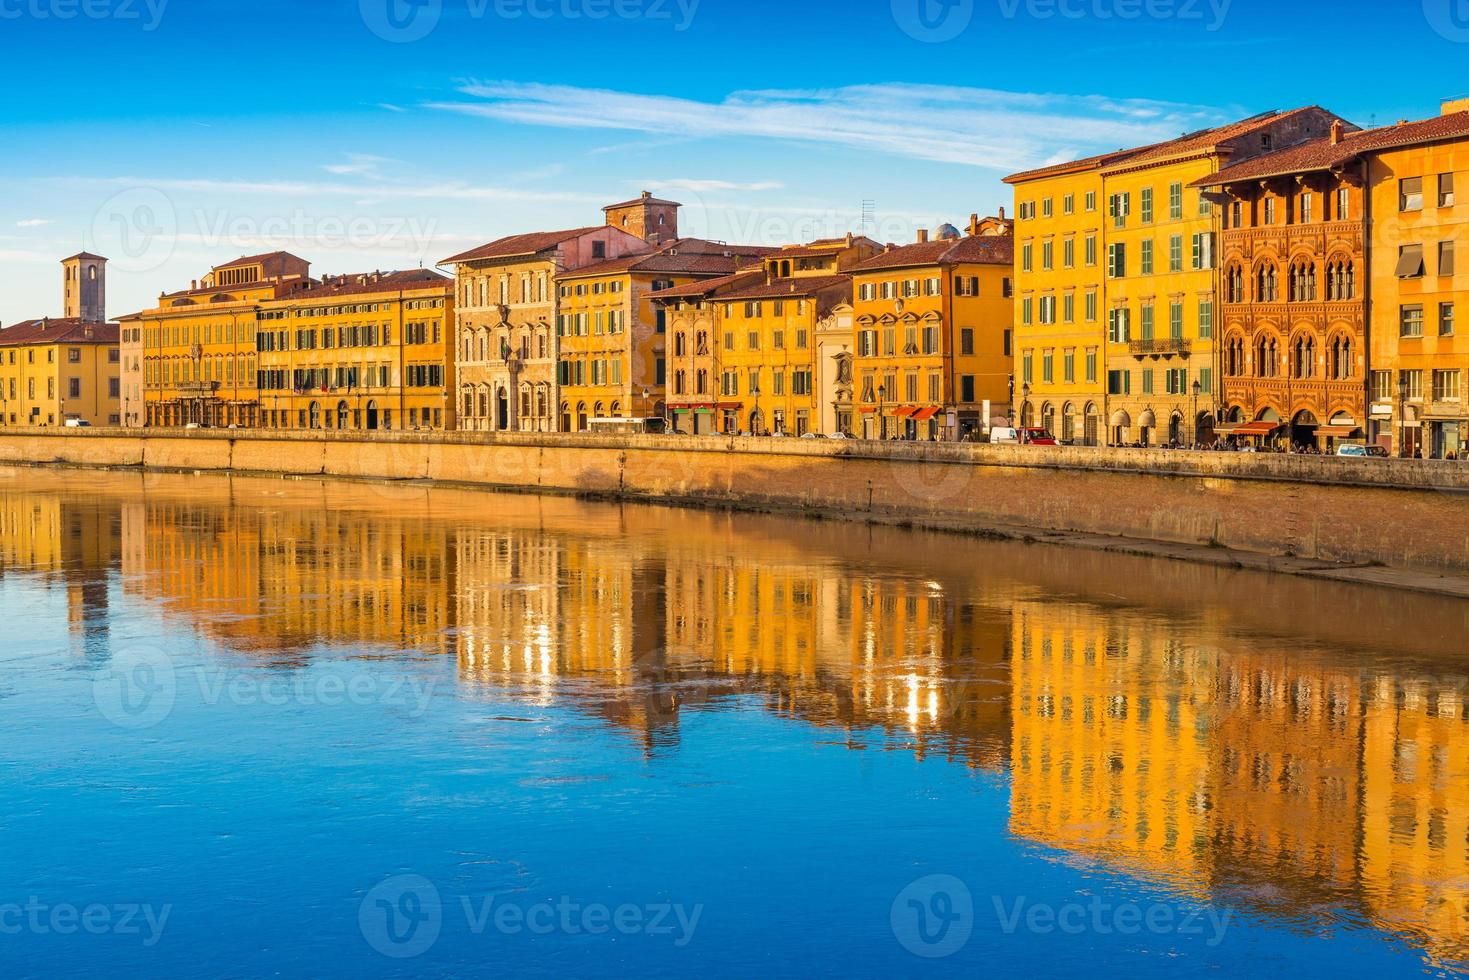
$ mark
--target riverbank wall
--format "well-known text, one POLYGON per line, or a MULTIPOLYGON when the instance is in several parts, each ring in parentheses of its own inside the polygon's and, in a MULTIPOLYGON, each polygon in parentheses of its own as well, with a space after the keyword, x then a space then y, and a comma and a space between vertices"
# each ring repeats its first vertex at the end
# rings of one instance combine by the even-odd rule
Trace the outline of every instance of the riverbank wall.
POLYGON ((1469 573, 1469 463, 1146 450, 720 437, 278 432, 207 430, 35 429, 0 432, 0 463, 434 482, 489 488, 801 513, 815 517, 927 526, 1022 537, 1028 532, 1067 532, 1459 575, 1469 573))

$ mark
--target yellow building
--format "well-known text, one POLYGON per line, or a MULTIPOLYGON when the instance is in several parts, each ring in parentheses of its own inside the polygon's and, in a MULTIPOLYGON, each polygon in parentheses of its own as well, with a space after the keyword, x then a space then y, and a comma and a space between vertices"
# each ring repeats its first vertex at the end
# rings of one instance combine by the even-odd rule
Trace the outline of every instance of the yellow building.
POLYGON ((731 274, 739 266, 773 250, 767 248, 726 246, 698 239, 676 239, 654 254, 632 255, 564 273, 556 279, 560 308, 556 321, 559 351, 560 429, 569 433, 586 429, 589 418, 643 418, 667 415, 666 390, 669 351, 666 308, 655 300, 658 293, 681 285, 731 274))
POLYGON ((1285 112, 1271 112, 1163 142, 1006 177, 1016 194, 1016 283, 1018 310, 1015 376, 1022 421, 1086 445, 1185 442, 1206 434, 1217 410, 1214 317, 1218 308, 1215 258, 1220 215, 1189 184, 1252 156, 1327 135, 1336 116, 1316 106, 1285 112))
POLYGON ((241 258, 217 267, 186 290, 162 295, 156 308, 118 318, 124 329, 141 329, 145 426, 187 425, 252 427, 258 424, 260 407, 257 379, 256 328, 261 304, 286 294, 309 282, 309 263, 288 253, 278 252, 241 258))
POLYGON ((453 280, 432 271, 420 269, 323 277, 321 281, 305 281, 278 298, 260 301, 256 341, 260 403, 259 424, 266 428, 382 430, 454 429, 453 280))
POLYGON ((44 318, 20 323, 0 331, 0 426, 59 426, 71 419, 99 427, 120 424, 119 333, 118 325, 77 320, 44 318))
POLYGON ((1368 157, 1370 259, 1370 437, 1391 445, 1396 453, 1440 458, 1452 453, 1462 457, 1469 442, 1469 397, 1464 387, 1469 380, 1469 329, 1457 324, 1469 310, 1464 297, 1469 288, 1469 100, 1444 104, 1440 117, 1367 131, 1349 144, 1368 157))
POLYGON ((853 267, 855 350, 853 369, 856 404, 861 415, 860 434, 863 438, 891 438, 956 440, 989 429, 992 417, 1009 415, 1009 383, 1013 318, 1012 282, 1013 242, 1010 223, 1001 218, 985 229, 975 215, 965 237, 949 224, 937 230, 933 240, 923 231, 917 243, 887 251, 853 267))
POLYGON ((799 436, 816 431, 823 418, 816 382, 816 331, 840 307, 852 304, 851 268, 881 252, 881 246, 868 238, 849 236, 782 248, 762 257, 762 274, 741 273, 716 281, 671 289, 660 295, 659 302, 675 306, 675 319, 697 328, 691 336, 678 327, 674 333, 675 364, 669 386, 669 403, 675 406, 674 425, 680 431, 706 431, 697 427, 697 417, 718 418, 718 431, 799 436), (698 324, 701 303, 709 335, 700 340, 698 324), (710 392, 707 396, 697 393, 701 384, 710 392))

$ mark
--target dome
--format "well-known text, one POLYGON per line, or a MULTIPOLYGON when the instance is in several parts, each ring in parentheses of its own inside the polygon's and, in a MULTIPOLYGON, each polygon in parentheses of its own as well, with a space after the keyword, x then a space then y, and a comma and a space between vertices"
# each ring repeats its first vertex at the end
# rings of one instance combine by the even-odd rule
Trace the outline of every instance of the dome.
POLYGON ((959 239, 961 235, 960 231, 952 224, 946 223, 941 225, 935 230, 934 235, 935 240, 952 240, 959 239))

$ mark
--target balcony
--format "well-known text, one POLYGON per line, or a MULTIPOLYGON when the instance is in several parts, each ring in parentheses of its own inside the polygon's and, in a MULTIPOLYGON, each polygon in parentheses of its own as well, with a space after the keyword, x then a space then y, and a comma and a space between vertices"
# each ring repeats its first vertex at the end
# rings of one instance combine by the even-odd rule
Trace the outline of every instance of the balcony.
POLYGON ((1132 355, 1139 358, 1150 356, 1156 357, 1177 355, 1187 357, 1192 353, 1191 341, 1186 338, 1169 338, 1136 340, 1130 341, 1129 348, 1132 355))

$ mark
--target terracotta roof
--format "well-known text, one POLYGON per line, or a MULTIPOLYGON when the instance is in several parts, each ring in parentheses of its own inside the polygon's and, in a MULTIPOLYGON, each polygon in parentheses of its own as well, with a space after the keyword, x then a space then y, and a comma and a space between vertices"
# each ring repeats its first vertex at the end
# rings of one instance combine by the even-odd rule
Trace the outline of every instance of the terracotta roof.
POLYGON ((1013 237, 1006 235, 970 236, 954 240, 944 240, 916 243, 889 250, 850 269, 853 274, 908 267, 967 263, 990 264, 1009 266, 1013 264, 1013 237))
POLYGON ((119 325, 115 323, 97 323, 74 319, 43 319, 20 322, 0 331, 0 346, 11 346, 37 344, 113 344, 119 342, 119 325), (90 327, 91 336, 85 335, 90 327))
POLYGON ((537 254, 552 249, 565 242, 608 227, 604 224, 568 230, 530 233, 508 236, 442 260, 441 264, 445 264, 475 260, 537 254))
POLYGON ((235 268, 240 266, 258 264, 262 263, 269 259, 280 257, 293 259, 299 262, 307 261, 291 253, 283 251, 274 251, 272 252, 240 257, 232 261, 213 266, 212 271, 235 268))
POLYGON ((321 281, 303 282, 274 299, 262 302, 299 302, 305 299, 324 299, 366 294, 378 294, 403 290, 440 288, 447 292, 452 290, 454 279, 428 269, 415 269, 387 272, 373 272, 324 277, 321 281))
POLYGON ((759 268, 747 268, 732 274, 714 278, 701 280, 654 293, 651 297, 656 301, 703 298, 723 289, 764 280, 764 270, 759 268))
POLYGON ((642 205, 656 205, 682 207, 680 203, 649 196, 645 196, 616 204, 609 205, 601 209, 605 211, 642 205))
POLYGON ((108 261, 105 257, 85 251, 83 251, 65 258, 59 261, 66 262, 78 259, 93 259, 103 261, 108 261))
POLYGON ((748 284, 736 285, 729 289, 718 291, 716 298, 720 301, 736 301, 767 298, 772 299, 810 297, 829 288, 844 286, 850 288, 852 280, 851 275, 840 275, 784 278, 765 281, 763 275, 755 281, 748 284))
POLYGON ((1469 137, 1469 110, 1412 122, 1346 133, 1340 143, 1332 143, 1329 137, 1315 140, 1246 161, 1196 182, 1192 186, 1207 187, 1297 173, 1331 170, 1350 162, 1365 153, 1442 140, 1469 137))
POLYGON ((1105 169, 1125 163, 1134 163, 1209 148, 1229 139, 1244 135, 1255 129, 1278 122, 1300 113, 1323 110, 1316 106, 1308 106, 1286 112, 1270 111, 1228 124, 1198 130, 1170 140, 1094 156, 1075 161, 1053 165, 1012 175, 1003 179, 1007 183, 1017 183, 1078 170, 1105 169))

